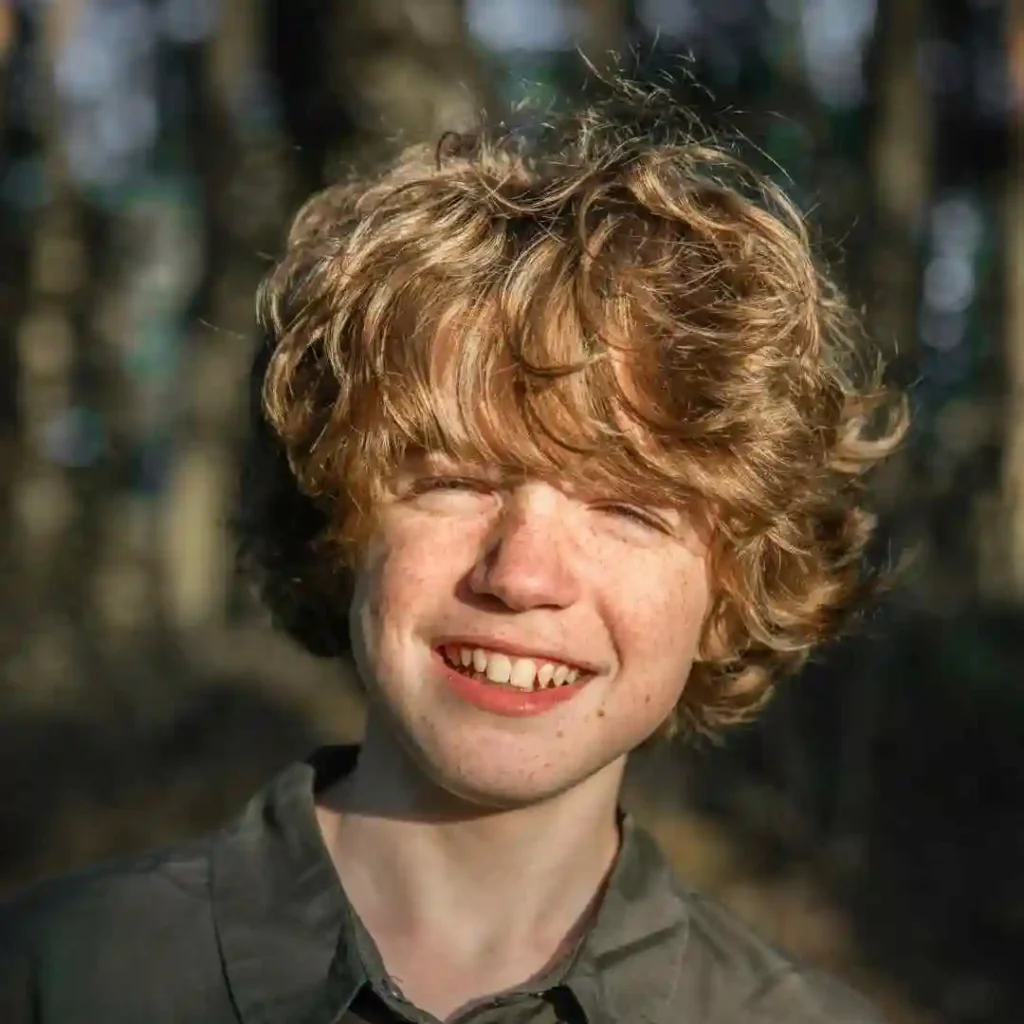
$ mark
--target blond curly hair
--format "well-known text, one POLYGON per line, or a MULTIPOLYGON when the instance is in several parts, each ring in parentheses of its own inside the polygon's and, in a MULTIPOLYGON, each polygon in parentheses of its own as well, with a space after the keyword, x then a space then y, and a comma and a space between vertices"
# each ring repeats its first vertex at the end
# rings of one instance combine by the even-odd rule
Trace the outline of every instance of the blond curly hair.
POLYGON ((779 676, 799 667, 813 648, 839 631, 873 582, 864 555, 875 521, 864 505, 863 475, 894 449, 906 429, 905 399, 881 384, 880 370, 846 300, 816 260, 803 217, 778 187, 723 146, 681 127, 665 95, 625 85, 613 99, 539 124, 445 136, 436 147, 412 146, 382 172, 336 185, 312 197, 294 220, 285 253, 267 277, 257 300, 265 341, 253 370, 255 424, 240 518, 242 552, 272 611, 310 650, 327 655, 343 649, 351 573, 397 464, 409 450, 429 449, 541 476, 597 476, 633 497, 682 508, 709 525, 712 599, 697 661, 669 729, 709 734, 749 718, 763 705, 779 676))

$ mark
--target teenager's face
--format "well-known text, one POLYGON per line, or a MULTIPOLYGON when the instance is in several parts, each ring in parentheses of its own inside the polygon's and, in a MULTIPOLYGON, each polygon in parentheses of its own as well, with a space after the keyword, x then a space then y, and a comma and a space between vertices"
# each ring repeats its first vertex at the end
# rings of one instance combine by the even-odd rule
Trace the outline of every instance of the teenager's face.
POLYGON ((444 789, 473 803, 496 807, 530 804, 568 789, 607 767, 612 778, 629 752, 658 729, 677 703, 691 667, 708 604, 705 546, 678 512, 625 505, 610 497, 537 480, 501 480, 478 469, 429 458, 407 462, 395 482, 395 496, 381 510, 378 529, 364 556, 352 609, 352 631, 357 667, 385 719, 418 765, 444 789))

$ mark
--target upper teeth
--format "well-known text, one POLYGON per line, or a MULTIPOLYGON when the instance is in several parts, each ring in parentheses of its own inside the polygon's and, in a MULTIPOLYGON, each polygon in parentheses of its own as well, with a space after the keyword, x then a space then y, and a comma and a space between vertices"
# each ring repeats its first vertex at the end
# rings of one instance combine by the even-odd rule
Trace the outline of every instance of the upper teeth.
POLYGON ((471 667, 492 682, 511 685, 524 690, 530 690, 574 683, 580 675, 580 671, 564 664, 525 658, 512 658, 502 653, 479 648, 445 645, 444 650, 445 658, 454 666, 471 667))

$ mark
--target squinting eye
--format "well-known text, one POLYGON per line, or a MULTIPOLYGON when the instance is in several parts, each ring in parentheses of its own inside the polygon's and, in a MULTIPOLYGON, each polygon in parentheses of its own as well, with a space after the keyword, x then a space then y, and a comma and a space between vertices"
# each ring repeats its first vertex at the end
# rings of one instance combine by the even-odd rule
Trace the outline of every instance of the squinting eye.
POLYGON ((656 515, 645 510, 629 505, 616 504, 601 506, 599 510, 634 521, 649 528, 663 532, 668 532, 668 525, 656 515))
POLYGON ((415 481, 410 489, 412 495, 433 492, 451 490, 461 491, 468 490, 479 492, 484 492, 490 489, 490 485, 484 480, 469 478, 447 477, 427 477, 415 481))

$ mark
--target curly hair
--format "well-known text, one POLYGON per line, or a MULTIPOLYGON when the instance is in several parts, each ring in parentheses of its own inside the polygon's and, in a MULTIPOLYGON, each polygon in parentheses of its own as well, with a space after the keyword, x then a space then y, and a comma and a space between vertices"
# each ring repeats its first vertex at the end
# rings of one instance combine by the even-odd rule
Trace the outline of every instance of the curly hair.
POLYGON ((435 450, 549 478, 560 474, 597 476, 626 493, 701 516, 710 526, 711 603, 696 664, 668 728, 711 735, 756 713, 781 675, 797 670, 814 647, 838 633, 873 584, 865 553, 875 522, 865 505, 864 474, 894 449, 907 427, 905 398, 882 385, 881 369, 842 294, 819 266, 802 216, 781 190, 724 146, 681 127, 666 97, 631 86, 608 101, 538 125, 445 136, 436 147, 414 146, 373 177, 350 180, 311 197, 294 221, 285 252, 260 289, 257 312, 265 338, 253 366, 253 427, 239 521, 242 557, 277 621, 313 653, 343 653, 352 574, 394 467, 410 450, 435 450))

